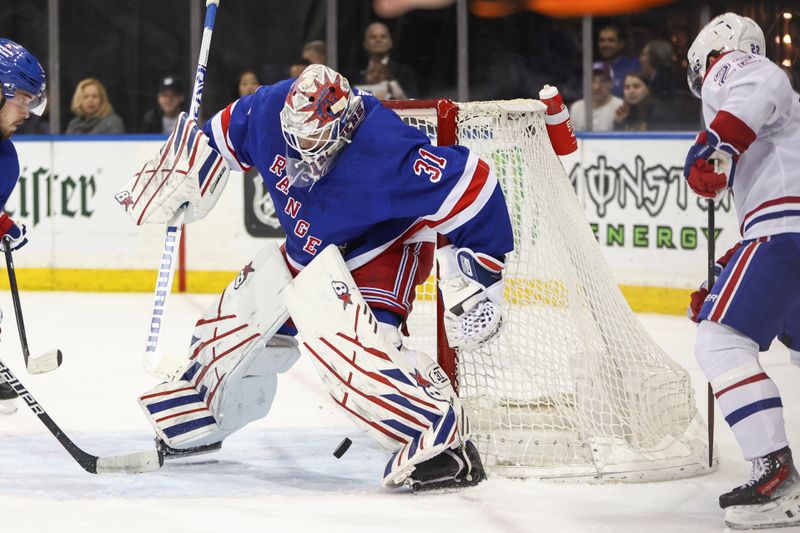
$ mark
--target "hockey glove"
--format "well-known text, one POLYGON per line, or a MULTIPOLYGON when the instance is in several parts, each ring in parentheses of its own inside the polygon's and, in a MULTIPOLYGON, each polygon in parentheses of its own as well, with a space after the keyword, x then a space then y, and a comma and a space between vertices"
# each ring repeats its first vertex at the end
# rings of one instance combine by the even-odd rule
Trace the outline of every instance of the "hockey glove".
MULTIPOLYGON (((698 289, 691 294, 690 306, 687 310, 687 316, 694 322, 698 322, 698 316, 709 293, 708 286, 708 280, 704 280, 698 289)), ((737 243, 720 258, 716 261, 714 269, 714 275, 715 281, 719 278, 723 270, 727 265, 736 251, 740 248, 741 243, 737 243)))
POLYGON ((456 249, 451 245, 437 249, 436 256, 440 271, 439 287, 441 291, 444 307, 445 330, 451 347, 462 349, 474 349, 498 334, 503 324, 503 281, 502 272, 506 264, 484 253, 478 253, 466 248, 456 249))
POLYGON ((740 154, 732 145, 722 141, 715 131, 710 128, 699 133, 694 144, 690 149, 687 155, 684 168, 684 175, 691 189, 698 195, 705 198, 719 198, 733 182, 736 163, 740 154))
POLYGON ((11 250, 16 250, 25 245, 28 241, 26 236, 27 232, 25 225, 17 226, 11 218, 5 213, 0 214, 0 236, 4 250, 7 241, 11 250))
POLYGON ((116 194, 115 198, 137 224, 170 222, 181 208, 186 208, 185 223, 201 219, 213 208, 226 184, 229 171, 228 165, 210 143, 209 139, 186 113, 182 113, 169 138, 156 155, 144 164, 122 191, 116 194))

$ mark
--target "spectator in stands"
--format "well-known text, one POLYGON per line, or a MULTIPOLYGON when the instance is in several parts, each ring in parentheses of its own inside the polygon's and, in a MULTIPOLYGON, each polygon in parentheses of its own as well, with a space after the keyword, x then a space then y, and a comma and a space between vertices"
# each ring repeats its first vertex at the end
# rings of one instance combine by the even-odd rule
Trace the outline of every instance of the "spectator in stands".
POLYGON ((66 130, 66 134, 119 134, 126 133, 122 119, 115 114, 109 101, 106 89, 99 80, 92 78, 87 78, 78 82, 72 99, 71 110, 75 116, 69 123, 66 130))
POLYGON ((648 77, 649 81, 650 89, 653 95, 662 100, 669 101, 673 99, 675 92, 675 83, 676 79, 673 75, 672 68, 673 49, 671 44, 664 40, 655 40, 646 44, 643 48, 640 54, 639 59, 641 66, 641 71, 648 77))
POLYGON ((167 76, 161 80, 158 88, 157 97, 157 106, 147 111, 143 117, 142 127, 141 131, 144 133, 152 133, 156 134, 165 133, 170 133, 173 129, 182 110, 184 110, 185 94, 179 79, 173 76, 167 76))
POLYGON ((305 44, 302 51, 302 58, 308 61, 309 64, 321 64, 325 65, 327 61, 326 43, 321 40, 314 40, 316 41, 311 41, 305 44))
POLYGON ((238 95, 241 97, 255 93, 260 84, 257 74, 251 70, 245 70, 240 75, 238 81, 238 95))
MULTIPOLYGON (((614 119, 616 111, 624 101, 612 94, 613 82, 611 71, 608 65, 602 62, 594 62, 592 72, 592 131, 610 131, 614 129, 614 119)), ((580 99, 572 104, 570 111, 573 127, 577 130, 587 130, 586 112, 584 99, 580 99)))
POLYGON ((609 66, 613 77, 614 85, 612 92, 616 97, 623 97, 623 85, 625 77, 630 73, 640 69, 639 59, 632 57, 626 56, 626 41, 619 25, 611 24, 602 27, 599 32, 598 37, 598 52, 601 60, 609 66))
POLYGON ((367 73, 372 65, 379 64, 385 65, 389 70, 391 79, 397 80, 400 86, 404 89, 404 93, 412 96, 417 93, 416 75, 412 68, 397 62, 389 56, 393 45, 392 37, 387 26, 380 22, 373 22, 367 28, 365 32, 363 46, 369 58, 366 67, 361 72, 359 78, 359 84, 368 84, 367 73))
POLYGON ((300 59, 292 63, 289 70, 289 76, 294 78, 299 76, 307 66, 311 64, 308 60, 304 58, 300 58, 300 59))
POLYGON ((640 72, 635 72, 627 75, 624 81, 624 101, 615 112, 614 119, 614 129, 618 131, 641 131, 670 129, 670 116, 668 108, 663 102, 651 94, 647 76, 640 72))
POLYGON ((365 84, 356 85, 357 89, 365 90, 371 93, 377 98, 381 100, 387 100, 391 99, 400 100, 405 100, 407 98, 401 86, 392 76, 388 66, 382 63, 372 63, 369 66, 365 75, 365 84))

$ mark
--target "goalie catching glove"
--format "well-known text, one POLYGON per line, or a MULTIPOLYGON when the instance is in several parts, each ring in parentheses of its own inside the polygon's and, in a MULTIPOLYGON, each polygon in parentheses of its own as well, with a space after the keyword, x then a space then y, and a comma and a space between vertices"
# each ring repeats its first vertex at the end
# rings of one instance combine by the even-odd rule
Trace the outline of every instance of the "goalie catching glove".
POLYGON ((115 199, 121 204, 137 225, 148 223, 166 223, 172 221, 182 207, 186 208, 184 222, 188 223, 204 218, 216 203, 227 181, 229 169, 223 158, 209 143, 209 139, 186 113, 182 113, 170 136, 156 156, 145 163, 124 189, 115 195, 115 199))
POLYGON ((457 249, 451 245, 437 249, 436 256, 440 271, 439 287, 441 291, 444 307, 445 330, 451 347, 466 350, 478 347, 499 333, 504 322, 502 308, 504 282, 501 274, 506 264, 484 253, 477 253, 467 248, 457 249))

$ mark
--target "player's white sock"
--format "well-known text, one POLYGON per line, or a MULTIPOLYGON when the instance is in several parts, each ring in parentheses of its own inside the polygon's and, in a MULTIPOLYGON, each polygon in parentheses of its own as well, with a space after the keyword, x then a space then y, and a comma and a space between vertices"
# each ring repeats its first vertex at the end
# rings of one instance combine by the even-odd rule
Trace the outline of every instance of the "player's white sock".
POLYGON ((788 445, 785 428, 781 398, 776 385, 764 371, 758 361, 758 346, 754 341, 729 327, 710 321, 704 321, 698 327, 696 355, 699 364, 711 384, 719 405, 741 448, 745 459, 752 460, 766 455, 788 445))

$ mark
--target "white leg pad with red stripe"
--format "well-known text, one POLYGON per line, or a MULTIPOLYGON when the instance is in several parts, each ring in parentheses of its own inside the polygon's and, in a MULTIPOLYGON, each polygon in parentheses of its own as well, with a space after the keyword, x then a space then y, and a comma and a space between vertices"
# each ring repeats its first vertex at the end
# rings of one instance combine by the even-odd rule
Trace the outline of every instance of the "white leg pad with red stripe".
POLYGON ((289 316, 282 294, 292 281, 277 244, 271 242, 243 269, 197 323, 192 338, 187 361, 177 376, 142 395, 139 403, 158 434, 170 447, 185 448, 218 442, 250 422, 264 417, 269 410, 275 395, 278 373, 286 371, 300 357, 296 341, 291 337, 275 334, 289 316))
POLYGON ((396 347, 391 336, 383 334, 382 328, 361 295, 337 248, 329 245, 296 278, 286 294, 288 308, 302 340, 301 350, 309 355, 334 401, 343 408, 354 421, 372 436, 388 451, 394 454, 385 471, 384 486, 398 486, 413 470, 415 465, 440 453, 446 449, 460 445, 468 438, 468 424, 460 403, 446 375, 431 359, 412 352, 404 354, 396 347))

